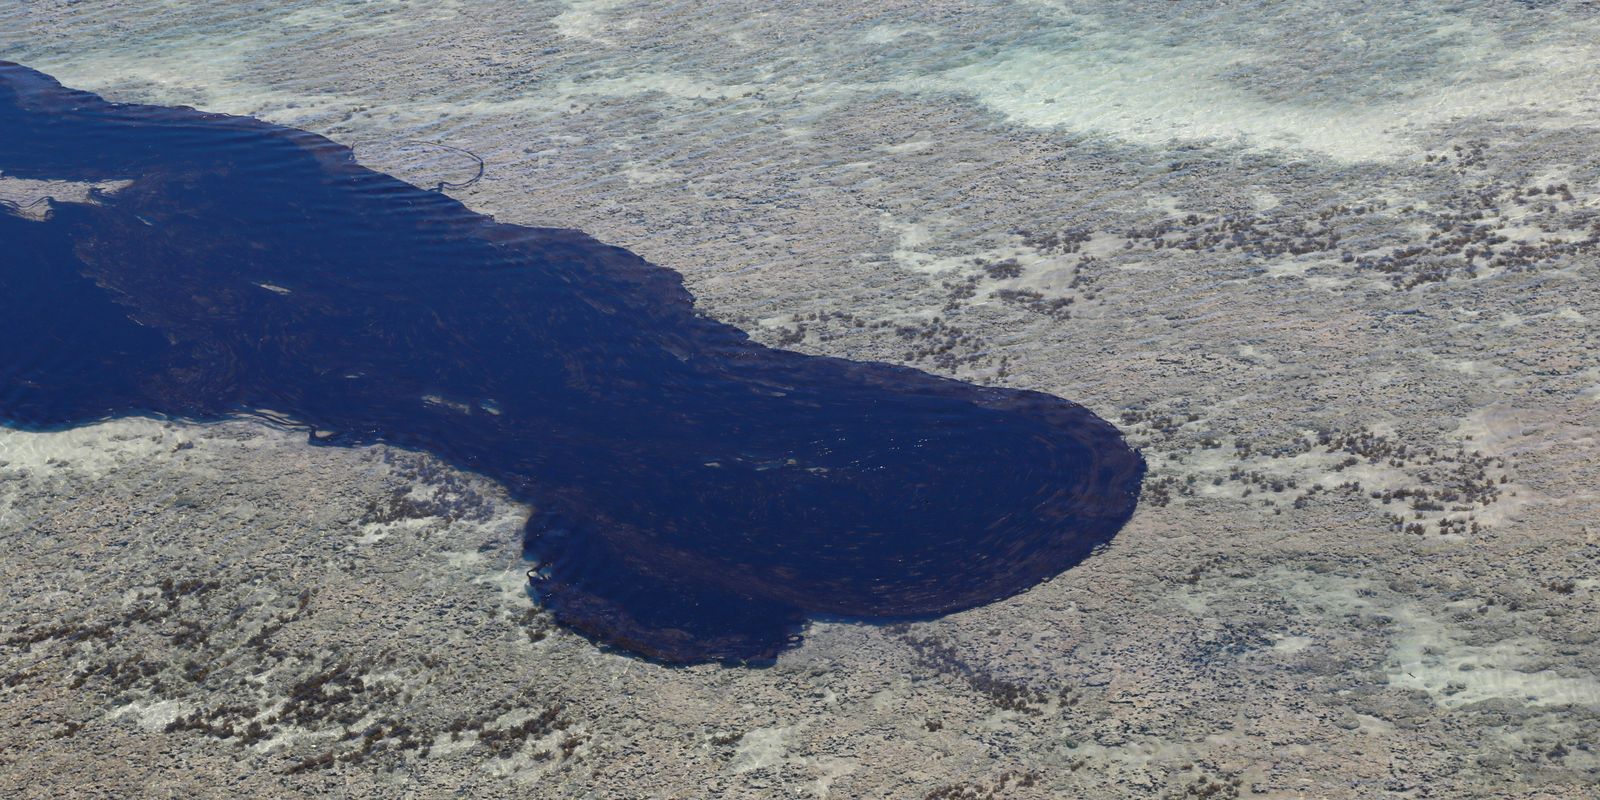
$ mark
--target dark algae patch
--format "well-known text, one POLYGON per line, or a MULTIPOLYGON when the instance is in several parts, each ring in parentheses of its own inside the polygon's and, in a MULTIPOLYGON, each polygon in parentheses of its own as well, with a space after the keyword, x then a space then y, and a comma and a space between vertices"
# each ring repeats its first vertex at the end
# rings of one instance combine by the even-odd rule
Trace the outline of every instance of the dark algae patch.
POLYGON ((575 231, 498 224, 449 198, 358 166, 347 149, 311 133, 191 109, 112 104, 17 65, 0 65, 0 172, 6 178, 133 183, 82 203, 50 202, 47 215, 0 212, 0 420, 41 429, 136 413, 208 418, 267 410, 315 428, 314 442, 338 445, 386 442, 427 451, 498 480, 536 508, 525 539, 537 593, 559 621, 599 641, 669 662, 771 660, 809 615, 899 619, 945 613, 1011 596, 1078 563, 1113 536, 1134 510, 1144 464, 1113 427, 1076 404, 1042 393, 980 387, 897 366, 802 355, 755 344, 737 329, 699 316, 678 275, 575 231))

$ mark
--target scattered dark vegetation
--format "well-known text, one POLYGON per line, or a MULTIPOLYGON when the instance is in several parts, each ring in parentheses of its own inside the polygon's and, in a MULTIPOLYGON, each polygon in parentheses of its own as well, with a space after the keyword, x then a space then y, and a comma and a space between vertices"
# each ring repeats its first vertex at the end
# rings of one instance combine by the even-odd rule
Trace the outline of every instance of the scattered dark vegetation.
MULTIPOLYGON (((919 663, 940 673, 960 679, 972 689, 987 697, 990 703, 997 709, 1037 716, 1043 714, 1053 701, 1061 707, 1070 707, 1079 701, 1078 695, 1068 688, 1050 692, 997 677, 974 667, 961 658, 955 648, 948 644, 932 637, 918 637, 910 634, 907 626, 895 626, 890 630, 901 635, 911 647, 919 663)), ((926 723, 930 731, 942 728, 942 724, 931 720, 926 723)))
POLYGON ((947 322, 940 316, 924 322, 896 325, 892 332, 908 346, 903 355, 904 363, 929 363, 943 370, 952 371, 963 365, 980 363, 987 354, 983 350, 984 340, 965 329, 947 322))
POLYGON ((996 297, 1003 302, 1020 307, 1028 311, 1061 320, 1070 319, 1069 307, 1074 301, 1072 297, 1062 297, 1048 298, 1039 291, 1025 289, 1019 290, 1001 289, 996 291, 996 297))
MULTIPOLYGON (((570 721, 562 717, 564 706, 557 704, 551 706, 520 724, 505 728, 481 728, 478 733, 478 741, 492 754, 498 758, 508 758, 521 750, 528 740, 539 740, 553 731, 568 729, 570 721)), ((576 737, 569 737, 561 742, 560 747, 564 756, 569 756, 581 741, 576 737)))
POLYGON ((386 752, 398 754, 408 751, 418 751, 419 755, 426 755, 431 737, 421 736, 409 726, 396 722, 392 717, 383 717, 376 722, 359 730, 347 727, 341 738, 340 744, 321 753, 301 759, 286 770, 287 775, 328 768, 340 763, 354 764, 361 763, 372 757, 386 752))
POLYGON ((1224 658, 1232 659, 1251 652, 1271 647, 1273 642, 1260 623, 1244 623, 1224 622, 1210 629, 1194 631, 1192 643, 1186 648, 1184 658, 1199 671, 1210 672, 1219 668, 1224 658))
POLYGON ((1546 588, 1553 592, 1563 595, 1572 595, 1576 589, 1576 582, 1570 579, 1562 579, 1558 580, 1554 580, 1546 584, 1546 588))
POLYGON ((819 341, 830 341, 843 337, 848 332, 877 330, 891 328, 893 323, 882 320, 870 322, 846 311, 813 311, 795 315, 793 327, 780 329, 775 345, 779 347, 792 347, 805 341, 809 333, 815 333, 819 341))
POLYGON ((339 663, 296 682, 289 689, 285 703, 277 716, 278 720, 302 727, 313 727, 328 723, 351 725, 358 721, 363 714, 350 703, 358 696, 368 691, 368 686, 360 673, 355 672, 349 663, 339 663))
POLYGON ((1214 777, 1202 774, 1178 790, 1165 793, 1164 797, 1174 800, 1183 800, 1187 798, 1196 798, 1200 800, 1229 800, 1240 797, 1241 778, 1236 774, 1225 777, 1214 777))
MULTIPOLYGON (((285 771, 301 773, 380 758, 425 757, 438 736, 475 737, 480 748, 497 758, 510 758, 552 732, 566 732, 547 748, 529 755, 536 760, 577 758, 588 735, 576 731, 562 704, 542 702, 531 688, 467 717, 446 722, 407 721, 384 712, 398 707, 399 688, 384 682, 374 683, 367 671, 350 660, 323 664, 283 687, 279 696, 265 703, 253 700, 257 693, 253 679, 290 654, 272 646, 274 636, 307 613, 315 596, 308 590, 295 597, 293 606, 267 616, 247 638, 237 625, 244 608, 220 581, 187 578, 162 580, 114 618, 18 626, 3 641, 5 646, 19 648, 53 647, 52 658, 86 664, 68 672, 66 688, 107 693, 114 697, 157 697, 183 700, 199 691, 253 699, 197 707, 173 719, 164 729, 167 734, 203 736, 247 748, 291 731, 342 731, 338 739, 318 752, 294 760, 285 771), (498 727, 491 723, 518 708, 543 709, 520 724, 498 727)), ((7 688, 60 675, 62 670, 36 668, 6 676, 0 683, 7 688)), ((547 616, 531 610, 522 621, 532 642, 546 636, 550 625, 547 616)), ((61 739, 78 734, 84 723, 68 722, 50 736, 61 739)))
POLYGON ((985 274, 992 279, 1000 280, 1018 278, 1022 272, 1021 264, 1014 258, 991 263, 984 263, 982 267, 985 274))
MULTIPOLYGON (((329 768, 339 764, 360 763, 380 754, 398 754, 415 750, 417 757, 427 757, 435 740, 446 735, 454 742, 472 736, 484 752, 498 759, 509 759, 552 733, 569 731, 574 724, 561 703, 550 704, 520 723, 503 727, 492 727, 493 721, 516 709, 540 706, 534 690, 530 688, 515 696, 501 700, 472 716, 456 718, 442 725, 429 723, 402 723, 387 715, 374 724, 358 729, 347 723, 341 742, 322 752, 302 758, 287 770, 290 774, 329 768)), ((529 757, 537 761, 572 758, 587 739, 587 734, 572 732, 558 739, 553 749, 531 752, 529 757)), ((374 702, 370 689, 362 699, 356 719, 367 719, 378 709, 391 707, 393 702, 374 702)), ((346 690, 344 685, 335 690, 335 697, 346 690)), ((393 701, 391 693, 381 697, 382 701, 393 701)), ((325 728, 326 719, 318 722, 325 728)))
POLYGON ((1082 228, 1073 228, 1052 232, 1040 232, 1028 230, 1019 230, 1015 233, 1020 237, 1025 245, 1047 255, 1065 255, 1079 253, 1082 246, 1092 238, 1093 232, 1082 228))
POLYGON ((263 729, 260 723, 252 722, 241 730, 235 730, 236 721, 254 716, 260 712, 254 706, 240 705, 219 705, 208 709, 199 709, 187 715, 177 717, 165 727, 164 732, 195 731, 220 739, 229 739, 237 735, 241 736, 241 744, 251 744, 263 737, 263 729))
MULTIPOLYGON (((1600 213, 1580 203, 1565 183, 1531 184, 1486 176, 1488 149, 1483 141, 1454 144, 1448 153, 1428 153, 1423 160, 1451 188, 1443 202, 1395 208, 1386 200, 1338 204, 1312 211, 1290 209, 1210 215, 1194 213, 1116 232, 1126 239, 1122 250, 1135 253, 1181 252, 1234 253, 1255 261, 1281 261, 1310 255, 1382 277, 1398 290, 1447 280, 1477 278, 1482 271, 1528 272, 1547 268, 1581 254, 1600 252, 1600 213), (1536 239, 1513 239, 1518 229, 1531 226, 1546 234, 1536 239), (1397 237, 1396 232, 1420 228, 1428 231, 1409 241, 1397 237)), ((1055 233, 1019 231, 1024 244, 1050 256, 1077 253, 1090 232, 1077 229, 1055 233)))
MULTIPOLYGON (((310 590, 303 590, 297 597, 297 605, 294 610, 280 614, 263 624, 261 628, 245 641, 245 646, 264 653, 269 653, 268 644, 272 637, 290 623, 300 618, 306 611, 310 604, 312 597, 310 590)), ((272 655, 279 655, 274 651, 270 651, 272 655)))
POLYGON ((962 366, 983 364, 991 358, 983 339, 941 317, 923 321, 896 323, 882 320, 870 322, 847 312, 806 312, 796 316, 792 326, 780 329, 773 346, 794 347, 814 335, 818 341, 827 342, 856 331, 887 333, 900 341, 902 363, 930 365, 951 372, 962 366))
MULTIPOLYGON (((135 625, 151 626, 165 621, 180 612, 180 605, 185 598, 200 598, 218 588, 221 584, 195 579, 175 581, 169 578, 158 584, 156 595, 113 618, 99 621, 69 620, 43 625, 21 625, 4 641, 4 645, 25 648, 40 643, 54 641, 66 644, 69 656, 78 653, 78 645, 96 641, 105 642, 117 637, 121 631, 135 625)), ((192 622, 179 620, 175 631, 166 636, 180 644, 192 642, 204 645, 205 633, 192 622)))
POLYGON ((1192 567, 1181 580, 1184 584, 1195 585, 1207 574, 1211 572, 1227 561, 1227 555, 1216 555, 1208 558, 1192 567))
POLYGON ((113 623, 92 623, 68 621, 51 625, 35 627, 24 625, 18 628, 18 632, 7 638, 5 644, 9 646, 26 646, 50 640, 58 640, 73 642, 96 639, 110 639, 114 635, 115 627, 113 623))
MULTIPOLYGON (((552 704, 518 724, 494 728, 491 723, 516 708, 537 704, 532 689, 494 704, 475 715, 457 718, 442 725, 400 721, 384 715, 376 722, 357 729, 354 724, 370 717, 379 709, 391 707, 394 694, 388 691, 375 700, 373 690, 356 692, 348 670, 340 667, 323 673, 297 689, 317 703, 347 707, 330 720, 346 726, 340 741, 322 752, 303 757, 286 770, 292 774, 330 768, 340 764, 361 763, 380 754, 395 756, 414 750, 417 757, 427 757, 435 740, 447 734, 453 742, 472 736, 484 752, 498 759, 509 759, 551 733, 569 730, 573 724, 562 704, 552 704), (342 681, 330 694, 324 687, 338 678, 342 681), (359 697, 360 703, 349 705, 359 697)), ((528 756, 537 761, 572 757, 588 736, 575 732, 560 739, 552 750, 537 750, 528 756)), ((327 727, 330 718, 314 718, 310 727, 327 727)))
POLYGON ((494 505, 460 474, 444 467, 432 457, 385 448, 382 461, 391 467, 400 485, 393 489, 388 496, 370 502, 359 522, 379 524, 434 517, 450 522, 462 520, 482 522, 493 517, 494 505), (411 491, 416 486, 432 487, 432 492, 421 494, 411 491))
POLYGON ((933 790, 924 795, 924 800, 996 800, 1008 796, 1009 791, 1014 788, 1028 788, 1037 785, 1041 776, 1037 772, 1030 770, 1009 770, 1000 774, 992 783, 963 783, 944 786, 933 790))
MULTIPOLYGON (((773 346, 793 348, 811 339, 823 343, 848 335, 883 331, 892 334, 900 343, 898 362, 929 367, 952 373, 963 367, 996 366, 998 379, 1008 377, 1010 356, 994 352, 989 340, 944 316, 909 322, 871 321, 848 312, 832 311, 798 313, 789 325, 778 330, 773 346)), ((1095 287, 1106 267, 1092 256, 1080 255, 1071 268, 1070 294, 1055 296, 1034 288, 1000 286, 986 294, 1004 305, 1057 321, 1070 320, 1073 305, 1096 299, 1095 287)), ((942 284, 946 293, 943 311, 951 315, 960 313, 965 305, 978 299, 982 280, 1004 282, 1020 278, 1025 270, 1015 257, 993 261, 978 256, 969 262, 978 271, 946 279, 942 284)), ((1076 254, 1091 235, 1089 231, 1070 231, 1059 233, 1021 233, 1025 243, 1049 255, 1076 254)))
MULTIPOLYGON (((1463 444, 1440 446, 1405 442, 1367 430, 1351 431, 1324 430, 1311 437, 1295 437, 1266 446, 1238 438, 1232 445, 1232 456, 1239 461, 1267 462, 1260 467, 1234 466, 1224 475, 1174 472, 1155 459, 1142 491, 1141 504, 1162 508, 1177 499, 1196 496, 1203 486, 1238 488, 1238 498, 1258 497, 1277 512, 1308 509, 1320 498, 1366 498, 1379 508, 1402 505, 1405 510, 1385 514, 1390 530, 1415 534, 1432 532, 1472 535, 1483 531, 1474 513, 1498 501, 1510 480, 1510 468, 1503 458, 1486 455, 1463 444), (1337 474, 1357 465, 1382 466, 1404 473, 1403 483, 1369 487, 1356 479, 1328 486, 1321 483, 1303 484, 1299 478, 1272 471, 1270 461, 1293 459, 1314 452, 1337 458, 1326 469, 1337 474)), ((1198 413, 1127 409, 1118 418, 1130 443, 1166 452, 1171 462, 1198 451, 1222 448, 1225 444, 1198 413)))
POLYGON ((1369 497, 1384 505, 1408 501, 1415 521, 1406 524, 1401 514, 1389 514, 1391 529, 1419 534, 1425 532, 1425 512, 1445 512, 1432 523, 1440 533, 1478 533, 1481 529, 1472 512, 1491 505, 1501 497, 1502 486, 1510 481, 1505 460, 1457 445, 1454 450, 1424 445, 1409 445, 1387 437, 1364 431, 1351 434, 1324 432, 1317 436, 1317 445, 1329 453, 1347 455, 1335 470, 1364 462, 1370 465, 1383 465, 1411 472, 1420 485, 1371 489, 1369 497))
MULTIPOLYGON (((993 297, 1005 304, 1062 322, 1071 318, 1070 307, 1080 300, 1093 300, 1095 295, 1091 287, 1098 279, 1098 263, 1092 256, 1081 256, 1070 268, 1072 277, 1068 287, 1073 294, 1053 296, 1032 288, 1002 286, 994 290, 993 297)), ((981 272, 947 280, 943 284, 946 294, 945 311, 957 311, 967 302, 977 297, 981 279, 986 277, 992 281, 1009 281, 1020 277, 1024 270, 1015 258, 992 262, 983 258, 974 258, 971 263, 979 268, 981 272)), ((1035 240, 1025 238, 1024 242, 1032 244, 1035 240)), ((1049 254, 1059 254, 1044 250, 1040 251, 1049 254)))

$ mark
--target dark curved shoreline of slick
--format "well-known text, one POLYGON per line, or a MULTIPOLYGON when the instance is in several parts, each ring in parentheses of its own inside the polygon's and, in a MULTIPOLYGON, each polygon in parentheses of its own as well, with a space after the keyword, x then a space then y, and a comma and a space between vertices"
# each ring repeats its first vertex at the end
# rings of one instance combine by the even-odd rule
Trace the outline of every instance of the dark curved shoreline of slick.
POLYGON ((575 231, 502 225, 444 196, 358 166, 347 149, 319 136, 250 119, 172 108, 109 103, 18 65, 0 62, 0 173, 10 177, 88 181, 131 179, 132 186, 89 203, 52 203, 45 222, 0 212, 0 421, 26 427, 61 427, 129 413, 209 418, 267 408, 332 434, 315 441, 346 446, 380 441, 423 449, 495 479, 536 507, 524 549, 540 565, 535 589, 559 621, 599 641, 667 662, 765 662, 774 658, 809 614, 871 619, 937 615, 1005 598, 1068 569, 1112 538, 1134 510, 1145 464, 1112 426, 1076 404, 1037 392, 979 387, 901 367, 798 354, 757 345, 736 329, 698 316, 678 275, 575 231))

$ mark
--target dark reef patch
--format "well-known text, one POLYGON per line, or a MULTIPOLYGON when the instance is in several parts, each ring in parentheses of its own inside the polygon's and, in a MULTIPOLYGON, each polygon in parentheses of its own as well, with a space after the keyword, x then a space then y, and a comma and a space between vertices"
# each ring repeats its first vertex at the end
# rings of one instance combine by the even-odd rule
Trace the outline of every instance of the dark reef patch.
POLYGON ((346 148, 311 133, 189 109, 108 103, 28 69, 0 62, 0 174, 15 178, 134 182, 88 203, 53 203, 43 222, 0 210, 0 420, 14 426, 53 427, 142 412, 205 419, 267 408, 325 432, 313 441, 346 446, 380 441, 427 450, 500 481, 538 508, 525 540, 540 595, 559 621, 604 642, 671 662, 771 660, 809 614, 881 619, 941 614, 1010 596, 1071 567, 1113 536, 1134 510, 1144 465, 1112 426, 1076 404, 1042 393, 979 387, 902 367, 802 355, 757 345, 734 328, 700 317, 676 274, 576 231, 501 225, 447 197, 362 168, 346 148))

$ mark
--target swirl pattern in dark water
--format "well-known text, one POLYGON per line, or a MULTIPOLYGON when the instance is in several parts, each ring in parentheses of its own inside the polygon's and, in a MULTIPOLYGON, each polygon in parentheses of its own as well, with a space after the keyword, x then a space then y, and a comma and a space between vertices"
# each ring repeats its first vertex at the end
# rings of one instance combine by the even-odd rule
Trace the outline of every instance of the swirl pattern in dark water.
POLYGON ((897 618, 942 614, 1008 597, 1075 565, 1114 535, 1134 510, 1144 465, 1112 426, 1075 404, 1036 392, 979 387, 901 367, 803 355, 757 345, 738 329, 698 316, 677 274, 578 232, 502 225, 441 194, 362 168, 347 149, 318 136, 249 119, 174 108, 109 103, 18 65, 0 64, 0 172, 11 178, 133 182, 90 203, 52 203, 45 221, 0 212, 0 420, 40 429, 135 413, 206 419, 267 408, 332 435, 315 438, 330 444, 390 443, 424 449, 502 482, 535 507, 525 551, 541 564, 537 592, 559 621, 602 642, 671 662, 771 660, 809 615, 897 618))

